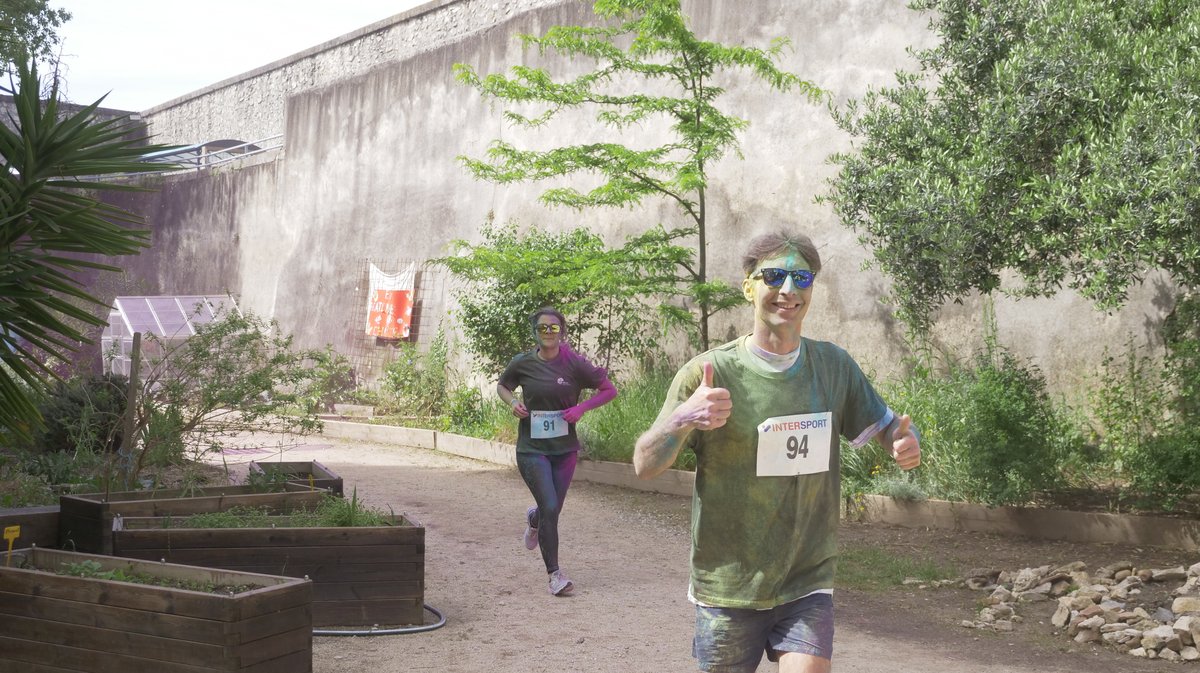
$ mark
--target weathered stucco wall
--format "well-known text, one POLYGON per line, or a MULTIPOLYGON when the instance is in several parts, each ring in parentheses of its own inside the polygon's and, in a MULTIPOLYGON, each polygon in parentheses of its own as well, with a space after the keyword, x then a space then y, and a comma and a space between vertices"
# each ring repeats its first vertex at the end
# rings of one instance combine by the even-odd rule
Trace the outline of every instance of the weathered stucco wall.
MULTIPOLYGON (((539 190, 529 186, 498 187, 470 180, 455 158, 462 154, 481 155, 493 137, 541 147, 585 140, 593 128, 577 119, 551 126, 535 135, 519 134, 501 124, 500 111, 453 81, 451 66, 462 61, 487 74, 533 59, 513 39, 516 32, 540 33, 551 25, 589 22, 591 3, 574 0, 440 0, 298 55, 144 112, 157 142, 192 142, 226 137, 248 140, 284 132, 284 150, 272 160, 250 167, 168 177, 160 193, 125 202, 144 211, 154 228, 155 246, 130 266, 131 274, 162 293, 235 292, 244 307, 275 318, 305 346, 333 345, 343 352, 364 348, 357 318, 366 299, 365 260, 421 260, 445 254, 452 238, 478 239, 478 227, 489 218, 557 230, 583 225, 602 232, 613 242, 658 223, 677 224, 680 218, 666 202, 649 201, 637 210, 578 213, 547 209, 535 201, 539 190)), ((851 146, 822 106, 741 77, 726 81, 725 109, 752 121, 742 138, 743 161, 730 156, 713 168, 709 201, 711 271, 716 276, 739 283, 739 251, 748 237, 782 226, 803 227, 820 244, 825 266, 805 329, 812 336, 839 342, 879 376, 899 373, 905 349, 900 328, 880 299, 887 291, 886 279, 861 267, 868 254, 827 208, 812 201, 835 171, 825 158, 851 146)), ((685 0, 696 34, 711 40, 761 47, 780 35, 793 41, 783 66, 827 89, 838 102, 862 96, 869 86, 889 85, 895 69, 913 66, 904 48, 931 42, 927 18, 907 9, 903 0, 851 0, 797 4, 786 0, 685 0)), ((1049 301, 996 302, 1000 341, 1034 358, 1053 381, 1076 386, 1093 370, 1105 345, 1147 339, 1169 305, 1151 300, 1160 290, 1152 285, 1134 294, 1126 311, 1105 317, 1069 293, 1049 301)), ((940 343, 961 349, 979 345, 982 309, 978 301, 946 309, 938 326, 940 343)), ((425 334, 442 323, 454 334, 441 290, 424 298, 425 334)), ((749 310, 741 310, 713 325, 718 338, 734 335, 748 326, 749 310)))

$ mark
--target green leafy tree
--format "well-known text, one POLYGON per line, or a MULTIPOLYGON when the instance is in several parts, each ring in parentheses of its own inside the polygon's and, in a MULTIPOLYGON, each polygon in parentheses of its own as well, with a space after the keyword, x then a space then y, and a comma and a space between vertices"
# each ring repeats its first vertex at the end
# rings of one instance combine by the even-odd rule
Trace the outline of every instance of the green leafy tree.
POLYGON ((9 72, 14 64, 22 60, 35 60, 53 64, 57 62, 56 48, 60 41, 56 30, 72 16, 67 10, 50 8, 47 0, 0 0, 0 57, 3 72, 9 72))
POLYGON ((609 369, 617 361, 637 361, 653 350, 653 342, 671 328, 693 328, 690 313, 675 306, 660 312, 657 297, 676 293, 678 280, 673 273, 675 263, 691 255, 689 249, 672 243, 679 234, 657 229, 629 239, 621 249, 608 249, 599 236, 583 228, 557 234, 534 231, 522 232, 514 225, 498 228, 486 225, 480 230, 484 241, 476 246, 460 240, 451 243, 457 255, 437 260, 465 282, 456 289, 457 320, 469 351, 477 357, 476 368, 489 375, 498 375, 515 354, 530 347, 534 341, 528 316, 542 306, 554 306, 568 318, 571 342, 609 369))
POLYGON ((976 292, 987 294, 1002 289, 1018 296, 1051 295, 1067 284, 1105 310, 1124 304, 1128 289, 1152 269, 1166 270, 1183 288, 1200 288, 1200 168, 1196 144, 1200 134, 1200 6, 1192 0, 1014 0, 1005 3, 962 0, 917 0, 912 7, 932 14, 939 45, 914 52, 921 72, 900 72, 895 87, 879 89, 833 114, 840 127, 854 136, 858 147, 831 160, 841 166, 827 199, 873 253, 875 263, 891 280, 900 315, 918 335, 927 333, 938 307, 976 292), (1019 287, 1001 288, 1001 276, 1008 270, 1022 278, 1019 287))
POLYGON ((0 426, 26 439, 40 420, 34 399, 53 375, 50 362, 69 360, 80 344, 92 342, 87 330, 104 325, 108 306, 84 290, 78 274, 93 271, 120 271, 118 267, 93 261, 94 256, 132 255, 148 244, 149 232, 135 227, 143 223, 141 217, 100 201, 93 196, 99 190, 136 190, 140 188, 114 178, 119 174, 171 169, 170 165, 138 163, 142 154, 166 147, 144 144, 139 126, 127 118, 98 121, 93 116, 97 103, 68 114, 58 104, 57 85, 51 85, 49 98, 40 101, 41 84, 35 67, 17 62, 17 88, 11 92, 16 115, 12 126, 0 125, 0 267, 0 426))
POLYGON ((510 104, 503 116, 513 125, 530 130, 541 127, 566 110, 594 112, 596 140, 543 151, 521 149, 500 139, 492 143, 485 159, 460 158, 468 170, 479 179, 502 184, 559 179, 584 173, 600 182, 586 191, 569 186, 556 186, 541 193, 542 203, 580 209, 602 206, 634 207, 650 196, 672 202, 687 223, 667 230, 669 238, 695 237, 694 255, 676 261, 676 271, 687 286, 685 296, 694 302, 700 347, 709 347, 709 319, 718 312, 743 303, 740 291, 719 280, 710 280, 707 263, 708 219, 706 204, 710 166, 728 154, 740 156, 738 134, 749 122, 723 112, 716 104, 726 90, 719 84, 722 74, 743 70, 778 91, 798 90, 814 100, 822 93, 814 85, 776 67, 777 60, 789 42, 778 38, 766 50, 701 41, 688 26, 678 0, 596 0, 593 11, 607 24, 599 27, 556 26, 542 36, 520 35, 523 45, 570 58, 582 57, 596 61, 596 69, 568 81, 556 82, 546 70, 520 65, 512 67, 510 76, 495 74, 482 77, 466 64, 455 64, 457 80, 478 90, 485 97, 510 104), (637 149, 607 139, 657 119, 665 119, 670 126, 664 143, 637 149))

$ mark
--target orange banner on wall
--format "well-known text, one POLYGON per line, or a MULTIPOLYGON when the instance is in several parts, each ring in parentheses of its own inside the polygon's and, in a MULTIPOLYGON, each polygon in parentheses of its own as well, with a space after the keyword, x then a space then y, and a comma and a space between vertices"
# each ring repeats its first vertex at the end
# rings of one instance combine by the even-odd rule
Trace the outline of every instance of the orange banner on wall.
POLYGON ((409 337, 412 317, 415 265, 411 263, 405 271, 394 273, 385 273, 372 263, 370 267, 370 281, 366 330, 367 335, 387 339, 403 339, 409 337))

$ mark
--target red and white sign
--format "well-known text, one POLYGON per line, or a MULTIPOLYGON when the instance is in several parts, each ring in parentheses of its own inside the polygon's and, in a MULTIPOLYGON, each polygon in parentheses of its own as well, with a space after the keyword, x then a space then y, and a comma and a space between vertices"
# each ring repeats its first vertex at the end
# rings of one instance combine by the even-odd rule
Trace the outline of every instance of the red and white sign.
POLYGON ((406 270, 395 273, 385 273, 372 263, 370 267, 370 284, 368 300, 368 314, 366 328, 366 335, 387 339, 404 339, 410 335, 414 286, 415 264, 410 264, 406 270))

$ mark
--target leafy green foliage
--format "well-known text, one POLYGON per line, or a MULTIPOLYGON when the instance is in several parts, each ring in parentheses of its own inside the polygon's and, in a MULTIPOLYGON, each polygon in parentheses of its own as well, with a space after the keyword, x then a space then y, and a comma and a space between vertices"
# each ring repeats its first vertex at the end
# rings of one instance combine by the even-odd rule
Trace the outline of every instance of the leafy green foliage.
POLYGON ((1200 472, 1195 467, 1200 460, 1199 401, 1200 358, 1200 302, 1190 295, 1179 303, 1165 327, 1167 355, 1160 360, 1138 350, 1131 342, 1121 358, 1106 353, 1092 396, 1093 412, 1102 429, 1100 445, 1116 475, 1124 481, 1132 497, 1152 507, 1170 510, 1183 496, 1200 491, 1200 472))
POLYGON ((13 64, 22 61, 44 61, 53 64, 57 62, 56 46, 61 42, 56 30, 72 16, 67 10, 51 8, 46 0, 4 0, 0 5, 0 61, 3 65, 0 70, 7 73, 13 64))
POLYGON ((335 403, 343 401, 353 396, 357 384, 355 372, 347 357, 335 351, 331 346, 327 345, 325 350, 318 353, 313 357, 311 370, 309 374, 310 383, 307 387, 302 402, 305 408, 328 412, 333 412, 335 403))
POLYGON ((153 460, 196 458, 220 449, 225 442, 243 432, 260 432, 306 435, 322 427, 314 409, 302 401, 314 397, 308 390, 312 382, 312 363, 321 353, 294 349, 292 336, 283 334, 278 325, 253 315, 228 312, 197 328, 193 336, 177 342, 148 334, 144 370, 134 422, 140 448, 123 456, 122 472, 128 485, 133 483, 141 469, 153 460))
POLYGON ((56 574, 79 577, 175 588, 207 593, 234 594, 250 591, 261 587, 257 585, 245 584, 221 584, 211 581, 198 580, 161 576, 148 573, 128 572, 122 568, 105 569, 100 562, 92 560, 62 563, 56 574))
POLYGON ((917 0, 913 9, 930 12, 940 45, 913 52, 920 63, 920 73, 898 73, 896 86, 873 91, 833 115, 839 126, 857 139, 856 151, 831 158, 841 168, 827 197, 844 221, 873 252, 874 262, 891 280, 900 315, 918 334, 927 334, 937 309, 948 301, 1003 289, 1022 296, 1050 295, 1067 284, 1106 310, 1120 305, 1149 269, 1166 270, 1183 288, 1200 288, 1200 238, 1195 235, 1200 212, 1200 162, 1196 162, 1195 139, 1200 136, 1200 50, 1200 6, 1189 0, 1022 0, 982 3, 965 0, 917 0), (1006 270, 1022 278, 1021 287, 1001 287, 1006 270))
MULTIPOLYGON (((899 480, 917 482, 912 490, 892 482, 888 489, 910 492, 913 497, 921 492, 947 499, 981 503, 993 506, 1028 503, 1037 492, 1055 487, 1062 477, 1062 464, 1082 449, 1083 439, 1067 415, 1051 402, 1041 373, 995 345, 990 350, 977 356, 971 367, 952 365, 946 377, 936 377, 927 371, 918 371, 916 376, 882 387, 883 394, 893 408, 910 414, 921 433, 922 463, 920 468, 899 480)), ((879 492, 879 484, 896 481, 900 473, 887 454, 874 447, 843 452, 843 464, 859 465, 856 482, 869 482, 865 490, 879 492), (866 479, 862 475, 864 465, 870 465, 866 479), (853 452, 867 450, 866 458, 853 452)))
POLYGON ((37 408, 45 424, 34 435, 29 447, 38 452, 70 452, 113 453, 121 443, 121 420, 125 411, 128 381, 124 376, 84 374, 64 381, 55 382, 37 408))
POLYGON ((242 506, 235 506, 223 511, 195 514, 178 519, 169 517, 163 519, 162 524, 164 528, 261 528, 284 527, 358 527, 394 525, 395 517, 390 513, 367 505, 358 499, 355 490, 350 499, 329 495, 323 498, 315 508, 294 510, 285 515, 279 515, 265 508, 242 506))
POLYGON ((575 135, 592 131, 577 144, 542 151, 522 149, 504 140, 493 141, 485 159, 459 158, 475 177, 500 184, 550 180, 556 185, 541 194, 542 203, 579 209, 610 206, 635 207, 648 198, 666 198, 686 221, 664 232, 669 239, 696 236, 695 254, 676 262, 676 274, 696 307, 700 347, 708 349, 708 322, 711 315, 741 302, 737 289, 709 278, 707 267, 707 220, 705 196, 710 165, 729 154, 740 156, 737 135, 749 122, 723 112, 716 104, 725 92, 719 81, 730 72, 743 71, 777 91, 797 90, 814 100, 821 95, 820 89, 775 65, 788 41, 778 38, 766 50, 701 41, 688 26, 678 0, 596 0, 594 10, 605 26, 553 26, 542 36, 520 35, 521 42, 544 56, 549 53, 596 63, 595 69, 568 81, 556 82, 548 71, 517 64, 508 76, 497 74, 481 76, 466 64, 455 64, 456 79, 490 98, 506 103, 504 118, 516 127, 533 130, 549 123, 561 113, 579 111, 595 115, 592 129, 575 127, 575 135), (562 179, 585 174, 591 187, 585 191, 562 179), (655 131, 667 124, 666 139, 655 131), (613 138, 632 141, 620 145, 613 138))
MULTIPOLYGON (((660 368, 646 370, 641 376, 622 383, 620 394, 609 403, 586 414, 576 429, 590 459, 597 460, 630 462, 636 440, 656 419, 675 372, 660 368)), ((676 469, 694 470, 696 464, 694 453, 686 447, 680 453, 672 467, 676 469)))
POLYGON ((688 256, 687 250, 674 244, 673 236, 658 228, 627 240, 622 248, 609 250, 598 236, 583 228, 557 234, 531 230, 522 233, 515 224, 497 228, 485 224, 480 231, 484 241, 476 246, 460 240, 452 244, 458 255, 437 260, 465 282, 454 290, 459 305, 456 316, 467 349, 475 356, 477 369, 489 376, 498 376, 514 355, 533 346, 534 340, 528 316, 543 306, 554 306, 567 317, 570 341, 581 351, 595 355, 596 363, 610 369, 614 362, 638 360, 671 328, 692 328, 691 316, 665 308, 660 297, 677 293, 672 266, 688 256))
POLYGON ((391 359, 384 367, 380 385, 385 398, 380 402, 386 407, 404 414, 423 416, 441 416, 447 405, 449 394, 448 367, 448 345, 443 331, 439 330, 427 352, 421 353, 415 343, 401 341, 391 359))
POLYGON ((41 83, 35 68, 18 61, 18 87, 12 92, 15 111, 14 126, 0 125, 0 254, 0 364, 0 426, 27 440, 41 422, 33 397, 54 374, 48 362, 70 360, 80 344, 92 342, 84 328, 103 326, 105 319, 93 313, 107 312, 107 305, 84 290, 77 278, 79 272, 120 271, 118 267, 93 261, 96 256, 132 255, 148 244, 148 231, 129 227, 141 225, 143 218, 97 200, 91 195, 100 190, 132 190, 137 188, 112 180, 115 174, 171 169, 168 165, 138 163, 141 155, 166 148, 144 144, 144 130, 128 118, 98 122, 94 117, 95 103, 69 115, 59 105, 56 84, 45 101, 41 101, 41 83))

